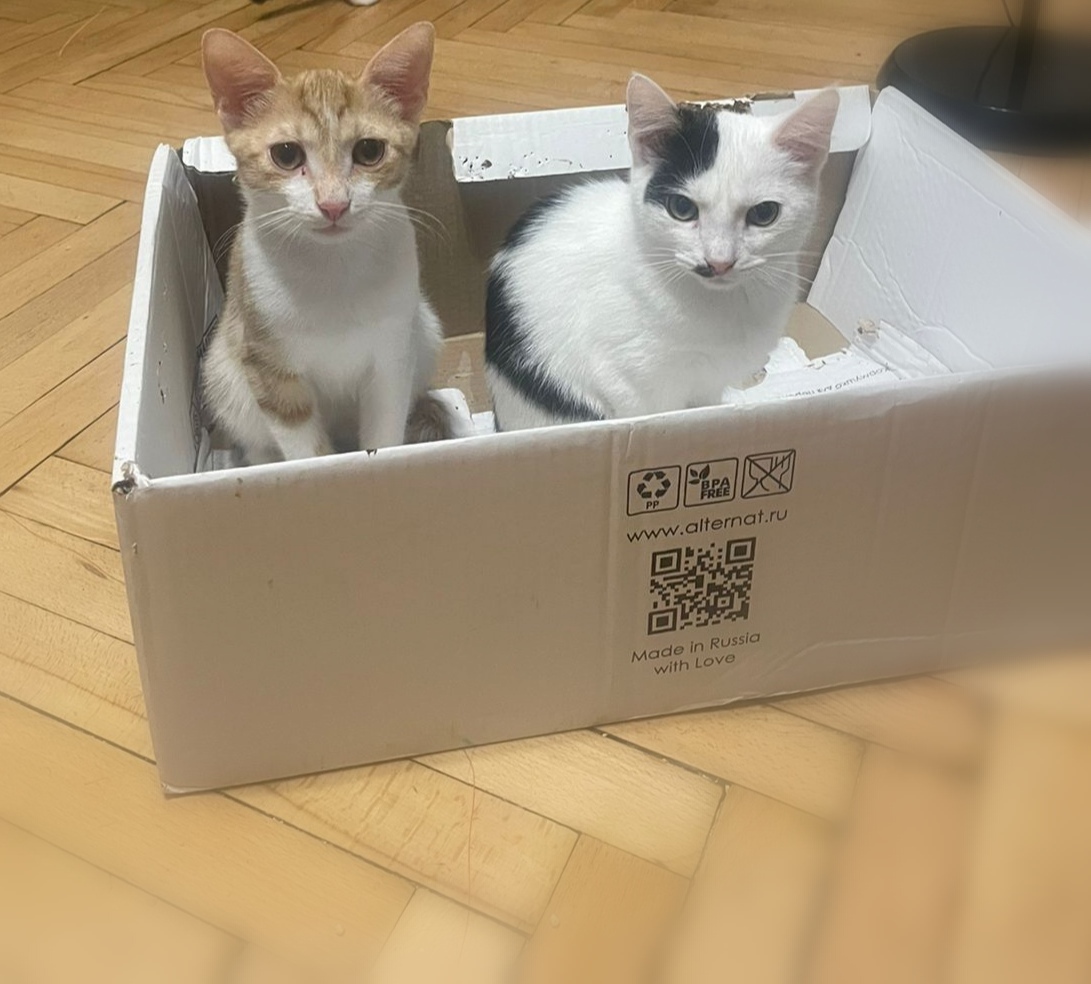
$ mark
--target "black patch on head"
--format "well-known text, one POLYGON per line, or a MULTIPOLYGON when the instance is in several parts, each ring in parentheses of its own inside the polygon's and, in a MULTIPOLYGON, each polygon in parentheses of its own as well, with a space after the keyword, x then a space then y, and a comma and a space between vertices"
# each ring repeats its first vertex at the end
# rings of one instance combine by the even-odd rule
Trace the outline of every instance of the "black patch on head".
MULTIPOLYGON (((508 295, 508 284, 502 271, 494 268, 490 273, 487 287, 485 356, 487 364, 493 367, 523 398, 554 416, 572 422, 603 420, 603 415, 590 404, 568 391, 534 360, 528 351, 516 311, 508 295)), ((502 429, 497 418, 497 430, 502 429)), ((525 227, 519 235, 525 235, 525 227)))
POLYGON ((664 205, 669 194, 684 193, 686 182, 712 168, 716 158, 719 144, 719 133, 717 117, 718 108, 681 105, 676 108, 677 126, 648 147, 649 152, 657 161, 654 172, 645 191, 645 201, 664 205))

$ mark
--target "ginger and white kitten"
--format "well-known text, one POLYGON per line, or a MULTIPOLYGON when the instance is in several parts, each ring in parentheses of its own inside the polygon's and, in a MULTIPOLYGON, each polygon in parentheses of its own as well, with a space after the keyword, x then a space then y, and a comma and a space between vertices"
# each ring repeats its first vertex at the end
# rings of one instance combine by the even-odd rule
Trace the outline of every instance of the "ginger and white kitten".
POLYGON ((835 91, 824 91, 786 117, 767 119, 713 106, 678 106, 651 80, 635 74, 626 93, 633 164, 629 180, 614 178, 582 184, 536 204, 517 222, 491 266, 486 311, 486 363, 498 429, 511 430, 569 422, 625 417, 720 403, 726 387, 743 385, 762 369, 785 329, 800 283, 799 256, 817 214, 819 176, 827 158, 839 100, 835 91))
POLYGON ((234 245, 228 275, 226 304, 202 368, 203 397, 213 422, 250 464, 324 454, 339 446, 372 449, 404 443, 411 407, 416 419, 410 439, 444 437, 444 412, 426 394, 441 337, 440 324, 420 289, 415 229, 398 193, 413 158, 427 93, 434 45, 434 28, 423 22, 405 30, 374 56, 358 78, 334 70, 313 70, 285 79, 271 61, 243 39, 224 29, 208 30, 202 41, 204 69, 230 149, 238 162, 237 182, 246 203, 234 245))

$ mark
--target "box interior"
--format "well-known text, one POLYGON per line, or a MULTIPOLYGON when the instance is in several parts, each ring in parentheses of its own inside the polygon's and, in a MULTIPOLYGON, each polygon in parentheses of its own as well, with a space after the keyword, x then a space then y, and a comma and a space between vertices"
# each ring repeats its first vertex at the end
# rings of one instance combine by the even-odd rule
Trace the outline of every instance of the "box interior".
MULTIPOLYGON (((820 217, 807 248, 816 259, 804 273, 815 285, 794 313, 787 341, 770 361, 765 381, 750 390, 725 394, 725 404, 751 404, 793 397, 826 395, 857 385, 892 385, 903 379, 1072 358, 1074 334, 1063 318, 1043 317, 1044 284, 1064 283, 1052 296, 1062 301, 1079 275, 1071 251, 1026 249, 1027 234, 1043 239, 1058 217, 1043 215, 1042 203, 1011 194, 1011 176, 973 150, 942 162, 924 156, 929 141, 957 139, 924 113, 886 113, 890 121, 871 136, 864 165, 854 172, 860 135, 842 135, 824 174, 820 217), (919 165, 916 184, 906 182, 906 163, 919 165), (856 191, 843 215, 851 181, 856 191)), ((405 201, 422 216, 418 237, 423 287, 438 311, 447 337, 435 380, 436 386, 458 388, 475 414, 490 408, 483 377, 482 326, 486 268, 508 228, 532 201, 564 187, 624 171, 620 169, 585 170, 578 161, 540 155, 532 167, 481 170, 482 153, 475 154, 476 171, 451 146, 458 134, 476 149, 495 145, 498 157, 543 131, 539 118, 551 118, 542 146, 582 130, 561 112, 423 124, 416 165, 405 188, 405 201)), ((161 294, 146 298, 149 314, 142 358, 141 416, 157 417, 154 441, 133 440, 135 468, 146 477, 186 474, 210 465, 194 386, 201 350, 223 302, 223 277, 232 235, 242 214, 229 155, 219 138, 188 142, 185 163, 167 147, 156 156, 160 185, 146 199, 144 233, 156 247, 140 251, 161 294)), ((571 111, 574 117, 617 108, 571 111)))

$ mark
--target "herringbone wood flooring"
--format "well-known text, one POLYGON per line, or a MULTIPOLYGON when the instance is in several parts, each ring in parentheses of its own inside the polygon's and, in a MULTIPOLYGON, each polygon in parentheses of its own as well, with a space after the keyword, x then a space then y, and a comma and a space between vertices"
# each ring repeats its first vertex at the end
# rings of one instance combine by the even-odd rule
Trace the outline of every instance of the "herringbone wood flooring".
MULTIPOLYGON (((630 70, 643 69, 682 98, 869 80, 895 41, 922 28, 1003 16, 989 0, 385 0, 366 10, 331 2, 221 0, 0 0, 0 981, 263 982, 368 980, 384 984, 493 984, 517 965, 520 981, 571 984, 661 982, 1084 982, 1091 978, 1091 674, 1080 659, 941 679, 922 679, 492 747, 167 802, 158 789, 142 704, 107 485, 145 168, 156 143, 217 131, 197 59, 198 37, 213 24, 240 31, 288 69, 337 64, 352 69, 409 22, 433 19, 440 34, 430 113, 447 116, 618 101, 630 70)), ((1069 210, 1091 214, 1091 166, 1085 161, 1007 162, 1069 210)))

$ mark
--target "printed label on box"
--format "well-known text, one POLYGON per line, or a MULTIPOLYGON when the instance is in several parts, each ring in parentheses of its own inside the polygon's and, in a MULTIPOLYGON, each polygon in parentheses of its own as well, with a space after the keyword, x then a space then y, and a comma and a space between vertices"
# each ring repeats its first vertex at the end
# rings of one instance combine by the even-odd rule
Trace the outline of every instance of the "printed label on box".
POLYGON ((796 453, 793 449, 749 455, 745 459, 741 494, 743 498, 754 498, 784 494, 792 490, 796 453))
POLYGON ((686 485, 684 503, 686 507, 703 506, 733 500, 736 494, 736 487, 739 459, 733 457, 710 461, 695 462, 688 465, 686 471, 686 485))
POLYGON ((628 484, 627 509, 629 516, 640 515, 652 512, 666 512, 677 508, 679 503, 681 478, 681 470, 679 466, 659 466, 630 472, 628 484))

